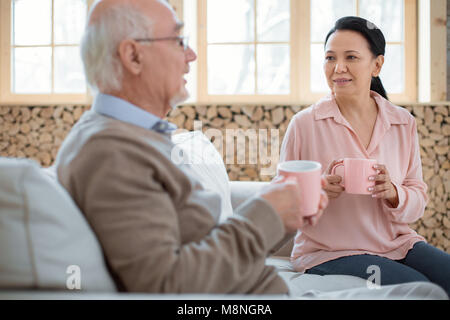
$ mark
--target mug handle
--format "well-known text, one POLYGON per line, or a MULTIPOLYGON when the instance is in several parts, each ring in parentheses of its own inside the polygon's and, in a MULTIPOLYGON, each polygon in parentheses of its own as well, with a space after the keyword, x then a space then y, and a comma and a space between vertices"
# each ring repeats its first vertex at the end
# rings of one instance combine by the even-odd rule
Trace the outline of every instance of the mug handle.
POLYGON ((289 181, 292 181, 297 183, 297 179, 293 177, 281 175, 279 175, 278 178, 279 179, 275 182, 282 183, 289 181))
MULTIPOLYGON (((331 174, 334 175, 336 174, 335 171, 336 168, 340 166, 342 166, 344 170, 344 177, 345 175, 345 167, 343 163, 343 161, 340 161, 338 162, 332 166, 331 170, 330 171, 331 174)), ((344 181, 344 180, 343 178, 340 184, 341 186, 345 188, 344 181)))
POLYGON ((298 183, 297 179, 293 177, 289 176, 283 176, 282 182, 286 182, 291 181, 297 183, 298 183))

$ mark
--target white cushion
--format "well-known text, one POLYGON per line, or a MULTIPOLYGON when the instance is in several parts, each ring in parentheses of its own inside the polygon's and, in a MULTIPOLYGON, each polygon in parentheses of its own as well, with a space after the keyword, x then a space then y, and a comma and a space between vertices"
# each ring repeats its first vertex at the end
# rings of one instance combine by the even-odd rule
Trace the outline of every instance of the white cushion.
POLYGON ((21 159, 0 158, 0 288, 14 288, 19 289, 32 288, 65 289, 77 287, 77 278, 82 290, 115 292, 116 288, 107 270, 100 246, 93 232, 65 189, 35 162, 31 160, 21 159))
POLYGON ((220 194, 221 198, 221 213, 219 221, 222 222, 233 214, 233 209, 231 201, 231 193, 229 179, 222 157, 208 138, 201 131, 191 131, 173 135, 172 140, 182 153, 178 152, 176 147, 172 153, 172 160, 179 165, 185 165, 190 167, 190 171, 194 172, 204 189, 210 191, 220 194))

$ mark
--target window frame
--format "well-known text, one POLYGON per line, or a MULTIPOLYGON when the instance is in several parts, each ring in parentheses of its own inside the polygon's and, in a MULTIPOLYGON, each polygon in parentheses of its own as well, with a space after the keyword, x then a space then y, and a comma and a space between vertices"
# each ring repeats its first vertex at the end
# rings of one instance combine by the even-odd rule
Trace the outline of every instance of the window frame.
MULTIPOLYGON (((65 104, 78 105, 85 105, 93 102, 86 83, 87 90, 85 94, 48 93, 40 94, 21 94, 13 93, 11 89, 12 85, 11 72, 11 51, 12 35, 11 28, 12 0, 4 1, 0 1, 0 70, 2 70, 0 74, 0 104, 5 105, 28 105, 32 104, 47 105, 65 104)), ((95 0, 87 0, 88 13, 95 0)), ((50 46, 52 49, 59 46, 54 44, 53 40, 50 46)), ((54 83, 54 79, 52 78, 52 87, 54 83)), ((52 34, 54 25, 52 22, 52 34)), ((70 45, 60 45, 63 46, 72 46, 70 45)), ((52 5, 52 11, 54 10, 52 5)), ((52 64, 54 63, 52 58, 52 64)), ((53 69, 52 77, 54 73, 53 69)), ((53 19, 53 11, 52 16, 53 19)))
MULTIPOLYGON (((207 81, 207 47, 207 0, 198 0, 197 6, 198 42, 197 104, 223 103, 284 104, 309 104, 315 102, 327 93, 315 93, 310 90, 310 5, 310 0, 290 0, 291 12, 290 17, 290 56, 291 60, 290 67, 290 95, 214 95, 208 94, 207 81), (300 50, 306 46, 309 50, 300 50)), ((417 102, 417 0, 404 0, 404 70, 405 88, 403 94, 388 94, 390 100, 396 103, 406 103, 417 102)), ((358 11, 358 0, 354 0, 358 11)))
MULTIPOLYGON (((315 102, 325 94, 310 92, 310 69, 309 65, 310 57, 310 0, 291 0, 291 41, 290 46, 291 66, 290 95, 207 95, 207 75, 206 0, 197 0, 197 44, 198 48, 197 73, 197 100, 192 103, 205 104, 216 103, 239 104, 309 104, 315 102), (308 50, 300 50, 303 43, 308 43, 308 50), (293 60, 292 57, 299 57, 293 60)), ((11 1, 1 1, 0 4, 0 104, 5 105, 32 104, 47 105, 64 104, 83 105, 92 103, 92 98, 88 89, 87 94, 17 94, 11 93, 11 1)), ((399 104, 418 102, 418 45, 417 38, 418 34, 417 15, 418 5, 416 0, 404 0, 405 17, 404 22, 405 37, 404 41, 405 49, 405 92, 401 94, 388 94, 392 102, 399 104)), ((177 7, 177 12, 180 18, 183 16, 183 0, 168 0, 177 7)), ((88 0, 89 9, 96 0, 88 0)))

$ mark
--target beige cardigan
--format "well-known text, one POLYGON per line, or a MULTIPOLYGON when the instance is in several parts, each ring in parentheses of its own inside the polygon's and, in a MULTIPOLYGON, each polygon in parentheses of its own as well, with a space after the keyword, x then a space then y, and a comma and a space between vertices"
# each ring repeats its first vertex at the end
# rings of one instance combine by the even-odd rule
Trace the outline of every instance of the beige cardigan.
POLYGON ((145 129, 98 114, 91 110, 85 113, 69 134, 61 147, 56 160, 58 179, 72 196, 92 227, 102 246, 107 263, 119 289, 127 291, 163 293, 233 293, 274 294, 287 293, 289 289, 273 268, 265 265, 266 256, 283 238, 285 231, 282 221, 270 205, 262 198, 252 198, 243 203, 225 223, 218 224, 220 212, 220 196, 202 188, 197 179, 184 168, 177 167, 170 159, 173 143, 168 135, 145 129))

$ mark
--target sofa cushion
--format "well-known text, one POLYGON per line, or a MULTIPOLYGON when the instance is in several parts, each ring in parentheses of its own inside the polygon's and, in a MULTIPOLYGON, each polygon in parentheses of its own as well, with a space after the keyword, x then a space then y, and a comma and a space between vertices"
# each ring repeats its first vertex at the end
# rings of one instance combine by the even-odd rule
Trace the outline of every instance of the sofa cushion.
POLYGON ((191 131, 173 135, 172 140, 176 147, 172 153, 172 160, 180 166, 189 166, 191 172, 194 172, 202 185, 204 189, 212 191, 221 195, 221 208, 220 223, 233 214, 233 209, 231 201, 231 192, 229 178, 224 163, 223 158, 208 138, 201 131, 191 131))
POLYGON ((32 288, 59 289, 78 289, 90 291, 104 291, 115 292, 116 288, 107 270, 100 246, 93 232, 65 189, 35 162, 31 160, 23 159, 0 158, 0 288, 28 289, 32 288))

